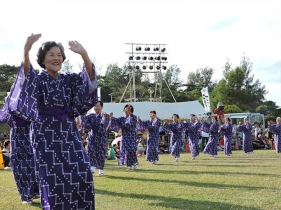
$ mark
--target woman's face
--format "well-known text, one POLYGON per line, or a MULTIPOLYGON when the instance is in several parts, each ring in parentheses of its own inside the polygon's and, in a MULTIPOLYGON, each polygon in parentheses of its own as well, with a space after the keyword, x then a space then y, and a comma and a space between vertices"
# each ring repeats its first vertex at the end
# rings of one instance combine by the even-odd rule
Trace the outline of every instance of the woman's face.
POLYGON ((150 118, 153 119, 155 118, 155 114, 151 112, 152 113, 149 113, 150 118))
POLYGON ((178 120, 177 116, 175 115, 173 115, 173 122, 177 122, 178 120))
POLYGON ((131 115, 131 106, 129 106, 125 108, 124 111, 125 115, 131 115))
POLYGON ((98 114, 101 112, 102 108, 102 107, 99 102, 94 106, 95 113, 96 112, 98 114))
POLYGON ((212 121, 213 123, 216 122, 216 119, 213 117, 212 116, 212 121))
POLYGON ((63 61, 63 59, 60 48, 56 46, 55 46, 51 48, 50 49, 50 50, 46 52, 45 59, 44 57, 43 64, 45 65, 45 69, 49 72, 56 73, 61 70, 62 65, 63 61))

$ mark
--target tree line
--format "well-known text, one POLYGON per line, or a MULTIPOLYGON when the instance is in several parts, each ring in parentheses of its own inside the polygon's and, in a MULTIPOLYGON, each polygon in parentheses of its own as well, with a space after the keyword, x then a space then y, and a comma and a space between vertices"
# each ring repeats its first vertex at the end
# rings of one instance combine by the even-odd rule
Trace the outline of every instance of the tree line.
MULTIPOLYGON (((277 106, 275 102, 265 100, 265 96, 268 92, 258 79, 255 79, 253 74, 251 74, 253 64, 248 57, 242 56, 239 66, 232 66, 231 62, 227 60, 222 70, 223 77, 218 81, 213 79, 214 70, 210 67, 200 68, 194 71, 189 72, 187 78, 187 82, 184 82, 180 75, 181 69, 176 65, 172 65, 162 73, 161 81, 154 75, 144 73, 140 70, 135 70, 135 77, 136 95, 139 101, 149 101, 151 94, 150 90, 154 90, 156 83, 162 82, 162 102, 175 102, 170 92, 171 91, 177 102, 181 102, 197 100, 202 104, 202 98, 201 89, 208 86, 212 111, 216 108, 218 102, 222 102, 225 106, 225 113, 256 112, 262 113, 266 116, 266 120, 273 119, 281 115, 281 108, 277 106)), ((121 67, 116 64, 109 64, 104 75, 97 73, 98 84, 101 89, 101 100, 105 102, 119 102, 124 92, 130 78, 130 74, 131 70, 127 64, 121 67)), ((5 64, 0 65, 0 104, 3 100, 13 83, 19 67, 5 64)), ((65 60, 61 73, 69 73, 73 72, 73 66, 69 65, 69 60, 65 60)), ((131 97, 127 90, 124 95, 122 102, 131 97)))

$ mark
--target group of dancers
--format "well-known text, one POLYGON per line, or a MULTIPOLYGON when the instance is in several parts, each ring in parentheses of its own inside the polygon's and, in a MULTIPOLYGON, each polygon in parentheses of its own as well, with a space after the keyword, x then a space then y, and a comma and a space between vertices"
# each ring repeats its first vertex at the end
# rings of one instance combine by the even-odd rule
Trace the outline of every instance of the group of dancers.
MULTIPOLYGON (((33 199, 40 198, 42 209, 95 209, 95 198, 93 178, 92 173, 99 168, 99 175, 104 176, 105 147, 107 142, 108 132, 122 130, 120 156, 118 160, 118 165, 126 165, 128 170, 132 170, 138 167, 138 162, 136 153, 137 131, 148 131, 146 159, 153 164, 157 164, 159 160, 158 155, 159 131, 161 120, 157 117, 155 109, 149 112, 150 120, 144 121, 133 114, 134 108, 131 104, 124 105, 124 117, 114 117, 112 113, 102 113, 103 103, 98 100, 96 71, 84 47, 77 41, 68 42, 70 50, 80 55, 85 63, 81 73, 60 74, 62 63, 66 59, 63 46, 53 41, 43 43, 37 54, 37 62, 44 70, 38 74, 33 68, 30 62, 29 53, 34 43, 40 39, 41 34, 31 34, 27 39, 24 48, 24 58, 8 97, 4 100, 4 105, 0 112, 0 123, 8 123, 11 128, 10 136, 11 142, 11 166, 15 181, 23 204, 32 204, 33 199), (86 151, 81 142, 81 137, 76 124, 75 117, 82 116, 82 129, 89 130, 88 147, 86 151), (94 106, 95 114, 85 115, 94 106)), ((203 117, 200 121, 195 115, 190 115, 190 122, 182 122, 176 113, 171 124, 164 118, 163 130, 171 135, 171 153, 178 162, 180 155, 180 146, 183 131, 187 129, 190 148, 193 160, 199 155, 198 145, 200 130, 210 133, 210 138, 203 152, 217 158, 217 143, 219 134, 223 134, 225 139, 225 154, 230 156, 231 152, 232 127, 227 117, 224 125, 219 126, 216 117, 212 117, 212 122, 208 123, 203 117)), ((245 152, 253 152, 252 144, 249 144, 248 130, 251 126, 245 118, 245 123, 238 126, 239 131, 243 132, 244 138, 243 148, 245 152)), ((278 151, 281 151, 280 117, 277 125, 271 125, 270 129, 277 134, 278 151)))

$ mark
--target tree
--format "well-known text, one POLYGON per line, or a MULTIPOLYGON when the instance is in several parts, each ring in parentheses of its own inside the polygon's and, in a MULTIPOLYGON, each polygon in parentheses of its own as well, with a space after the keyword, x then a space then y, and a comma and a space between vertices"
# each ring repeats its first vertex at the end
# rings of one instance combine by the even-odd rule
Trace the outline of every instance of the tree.
POLYGON ((225 113, 240 113, 243 111, 236 105, 227 105, 223 108, 225 108, 225 113))
POLYGON ((72 70, 73 66, 69 64, 69 60, 65 60, 67 61, 64 61, 63 67, 60 72, 64 74, 68 74, 73 73, 73 68, 72 70))
POLYGON ((12 66, 5 64, 1 65, 0 66, 0 104, 2 104, 4 99, 7 95, 7 92, 9 92, 12 85, 13 84, 17 74, 19 67, 20 66, 12 66))
POLYGON ((216 82, 213 82, 212 79, 213 74, 214 70, 212 68, 206 67, 204 68, 200 68, 198 69, 194 72, 189 72, 187 80, 187 83, 183 85, 186 87, 184 90, 185 93, 188 101, 199 100, 201 103, 202 101, 202 96, 201 91, 203 87, 208 87, 209 92, 211 92, 214 88, 216 84, 216 82))
POLYGON ((225 105, 231 104, 236 105, 242 109, 242 111, 249 110, 252 112, 264 101, 265 97, 264 97, 267 92, 264 85, 263 87, 259 80, 254 80, 254 75, 251 75, 252 66, 252 62, 247 58, 243 56, 239 66, 233 69, 231 64, 228 60, 223 71, 223 79, 220 80, 217 87, 216 86, 211 94, 211 104, 215 107, 218 102, 222 102, 225 105))

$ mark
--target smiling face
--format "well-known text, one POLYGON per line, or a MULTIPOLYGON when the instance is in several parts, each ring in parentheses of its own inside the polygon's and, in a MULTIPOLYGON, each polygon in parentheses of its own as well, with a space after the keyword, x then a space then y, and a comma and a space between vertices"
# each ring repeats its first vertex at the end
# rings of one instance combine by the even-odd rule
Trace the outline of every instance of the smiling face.
POLYGON ((63 61, 63 57, 60 48, 56 46, 52 47, 51 47, 49 51, 47 51, 43 61, 42 63, 45 65, 46 72, 47 71, 51 76, 56 77, 57 74, 61 69, 63 61))
POLYGON ((94 107, 95 113, 98 114, 101 112, 102 108, 102 107, 99 101, 94 107))

